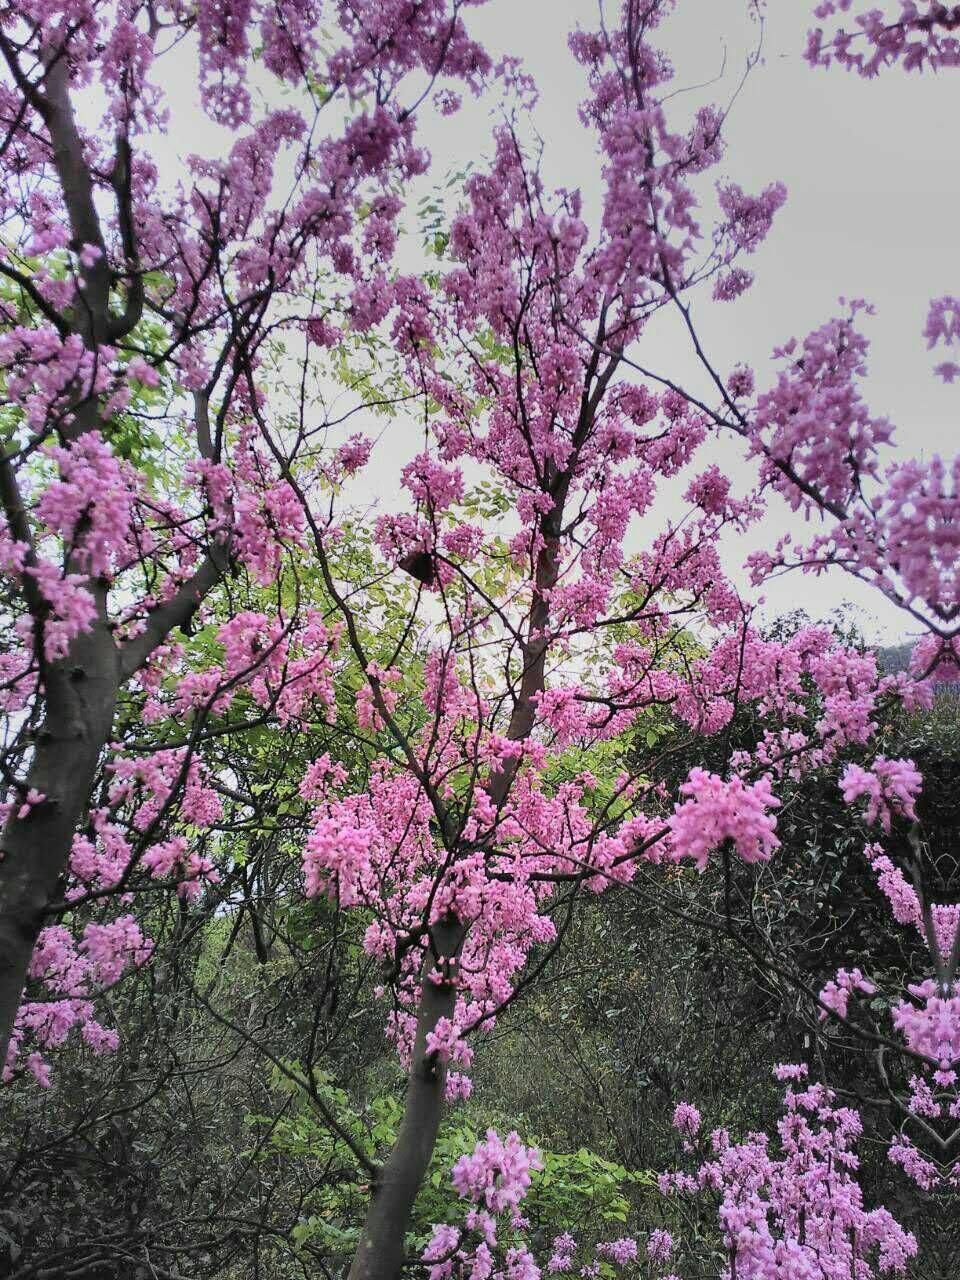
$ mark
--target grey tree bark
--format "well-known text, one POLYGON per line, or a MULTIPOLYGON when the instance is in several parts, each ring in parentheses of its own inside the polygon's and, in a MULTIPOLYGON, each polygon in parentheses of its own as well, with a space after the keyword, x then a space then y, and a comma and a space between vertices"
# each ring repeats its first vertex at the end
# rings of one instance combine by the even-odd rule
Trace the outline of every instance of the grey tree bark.
POLYGON ((398 1276, 404 1259, 404 1240, 418 1194, 433 1155, 442 1114, 446 1071, 444 1065, 426 1051, 427 1037, 442 1017, 452 1017, 456 998, 455 969, 466 931, 458 921, 436 925, 432 932, 437 955, 426 963, 412 1060, 407 1083, 402 1124, 390 1156, 376 1176, 368 1212, 348 1280, 372 1280, 398 1276))

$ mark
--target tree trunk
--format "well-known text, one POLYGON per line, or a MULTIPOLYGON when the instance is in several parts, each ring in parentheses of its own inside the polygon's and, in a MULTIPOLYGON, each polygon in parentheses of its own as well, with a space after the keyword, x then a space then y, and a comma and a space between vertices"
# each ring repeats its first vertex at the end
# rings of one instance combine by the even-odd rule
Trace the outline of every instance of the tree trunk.
POLYGON ((15 801, 0 842, 0 1065, 4 1062, 36 938, 45 922, 47 908, 61 889, 77 825, 86 809, 100 756, 111 735, 120 676, 118 653, 106 623, 102 588, 98 593, 99 618, 91 630, 75 638, 67 657, 45 668, 45 712, 25 784, 45 796, 21 821, 15 801))
POLYGON ((432 1159, 442 1112, 446 1071, 444 1065, 426 1052, 426 1038, 440 1020, 453 1014, 456 997, 455 966, 466 933, 463 925, 455 921, 434 926, 432 935, 438 958, 425 964, 416 1035, 407 1086, 402 1126, 389 1157, 376 1179, 367 1216, 348 1280, 397 1280, 404 1258, 404 1240, 417 1196, 432 1159))
MULTIPOLYGON (((451 1017, 456 1003, 456 963, 469 926, 455 921, 430 930, 438 961, 429 968, 444 975, 443 983, 431 982, 425 965, 414 1050, 409 1074, 401 1129, 390 1155, 374 1185, 371 1200, 348 1280, 397 1280, 404 1260, 404 1241, 418 1193, 434 1152, 444 1099, 445 1067, 426 1054, 426 1038, 442 1017, 451 1017)), ((538 556, 535 577, 535 594, 528 621, 519 694, 512 711, 506 737, 516 741, 527 739, 535 722, 536 698, 544 690, 550 614, 549 591, 557 585, 559 570, 559 534, 568 479, 557 481, 554 512, 544 523, 545 543, 538 556)), ((517 770, 517 762, 513 759, 490 777, 489 796, 498 810, 504 804, 517 770)))

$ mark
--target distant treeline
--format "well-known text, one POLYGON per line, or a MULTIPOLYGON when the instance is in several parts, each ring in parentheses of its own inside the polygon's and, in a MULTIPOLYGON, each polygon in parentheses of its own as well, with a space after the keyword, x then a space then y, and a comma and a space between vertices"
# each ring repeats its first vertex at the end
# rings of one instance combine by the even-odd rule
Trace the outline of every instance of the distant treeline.
MULTIPOLYGON (((912 642, 905 642, 898 645, 884 646, 878 646, 876 650, 882 670, 888 674, 895 674, 899 672, 908 670, 913 646, 912 642)), ((942 688, 960 691, 960 681, 954 680, 948 681, 935 678, 935 683, 942 688)))

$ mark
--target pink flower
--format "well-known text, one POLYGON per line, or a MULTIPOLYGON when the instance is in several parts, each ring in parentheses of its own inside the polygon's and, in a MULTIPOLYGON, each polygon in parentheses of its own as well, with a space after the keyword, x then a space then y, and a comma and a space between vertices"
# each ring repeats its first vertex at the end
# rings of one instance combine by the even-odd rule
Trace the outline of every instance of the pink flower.
POLYGON ((84 243, 81 247, 79 254, 79 261, 84 268, 91 269, 103 256, 103 252, 98 246, 88 243, 84 243))
POLYGON ((680 1133, 692 1138, 698 1133, 701 1125, 701 1113, 695 1106, 687 1102, 683 1101, 675 1105, 673 1116, 673 1125, 680 1133))
POLYGON ((692 770, 687 781, 681 788, 681 793, 690 798, 676 806, 669 823, 673 848, 679 856, 692 858, 701 871, 705 868, 709 854, 727 840, 731 840, 739 856, 746 862, 767 861, 780 843, 775 834, 776 820, 767 810, 778 807, 779 801, 773 796, 769 779, 765 776, 749 786, 736 776, 727 781, 698 767, 692 770))
POLYGON ((35 788, 29 788, 23 801, 16 810, 16 815, 17 821, 22 821, 26 819, 34 807, 43 803, 46 798, 44 794, 39 791, 35 788))
MULTIPOLYGON (((844 1019, 847 1015, 849 997, 856 992, 873 995, 877 989, 875 985, 864 977, 858 967, 848 971, 842 967, 833 979, 828 982, 819 994, 820 1001, 844 1019)), ((819 1019, 824 1020, 828 1016, 826 1010, 821 1010, 819 1019)))
POLYGON ((674 1244, 673 1238, 668 1231, 658 1228, 651 1232, 647 1242, 647 1252, 652 1259, 659 1262, 666 1262, 673 1252, 674 1244))
POLYGON ((504 1141, 494 1129, 488 1129, 485 1139, 478 1142, 472 1154, 463 1156, 454 1164, 451 1180, 460 1197, 486 1206, 491 1212, 499 1214, 508 1209, 515 1209, 526 1194, 531 1180, 531 1172, 543 1168, 537 1150, 523 1146, 516 1132, 511 1132, 504 1141))
POLYGON ((596 1250, 598 1256, 607 1259, 616 1265, 622 1267, 629 1263, 637 1260, 639 1251, 637 1241, 630 1237, 624 1237, 613 1241, 598 1243, 596 1250))
POLYGON ((890 760, 878 755, 868 771, 855 764, 850 764, 846 769, 841 780, 844 801, 848 804, 863 796, 867 797, 867 821, 872 824, 879 821, 884 831, 889 833, 893 814, 899 814, 912 819, 916 817, 914 801, 922 785, 922 778, 911 759, 890 760))

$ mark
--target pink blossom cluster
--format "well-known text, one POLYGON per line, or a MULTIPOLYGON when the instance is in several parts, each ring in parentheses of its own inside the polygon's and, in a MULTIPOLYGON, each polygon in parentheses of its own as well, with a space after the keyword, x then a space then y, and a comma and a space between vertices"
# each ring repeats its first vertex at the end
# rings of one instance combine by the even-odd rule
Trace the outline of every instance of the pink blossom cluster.
POLYGON ((702 871, 706 866, 709 854, 729 840, 740 857, 748 863, 768 860, 779 845, 775 832, 777 819, 769 812, 780 804, 773 795, 769 778, 763 777, 749 786, 736 776, 727 781, 696 767, 681 788, 681 794, 689 798, 677 804, 669 822, 672 846, 678 855, 691 858, 702 871))
MULTIPOLYGON (((596 1247, 596 1253, 598 1258, 606 1259, 619 1267, 623 1267, 637 1260, 639 1255, 639 1247, 637 1241, 632 1237, 623 1237, 612 1241, 602 1241, 596 1247)), ((655 1251, 650 1257, 657 1256, 655 1251)))
MULTIPOLYGON (((841 27, 829 34, 820 27, 810 32, 806 57, 813 66, 829 66, 832 61, 865 77, 875 76, 883 69, 898 63, 907 71, 928 69, 935 70, 960 66, 960 12, 956 5, 938 0, 897 0, 886 8, 876 6, 855 14, 853 28, 841 27)), ((821 0, 814 10, 815 17, 822 21, 851 11, 854 0, 821 0)))
POLYGON ((846 1018, 850 997, 856 993, 873 994, 877 991, 875 984, 865 977, 859 968, 847 969, 841 968, 819 993, 819 999, 822 1006, 820 1017, 825 1019, 830 1009, 841 1018, 846 1018))
POLYGON ((209 785, 207 768, 201 760, 185 748, 170 748, 142 756, 119 756, 110 763, 109 770, 113 777, 108 796, 114 804, 122 802, 130 807, 132 827, 138 831, 147 831, 161 815, 177 788, 183 788, 178 811, 183 821, 205 828, 222 816, 222 801, 215 788, 209 785))
MULTIPOLYGON (((955 978, 956 953, 960 952, 960 904, 924 903, 919 887, 915 887, 877 844, 867 849, 880 888, 888 902, 895 921, 915 928, 928 947, 936 977, 906 985, 906 998, 890 1001, 891 1020, 907 1049, 919 1060, 918 1070, 910 1079, 908 1111, 928 1122, 960 1116, 960 996, 955 978)), ((901 1132, 888 1147, 888 1157, 925 1191, 956 1185, 956 1165, 941 1166, 919 1150, 913 1137, 901 1132)), ((872 992, 873 984, 854 980, 860 973, 856 970, 847 975, 842 970, 821 994, 821 998, 844 1017, 850 992, 855 988, 872 992)))
MULTIPOLYGON (((930 903, 930 913, 932 930, 941 959, 945 962, 949 960, 957 943, 957 936, 960 929, 960 903, 942 904, 930 903)), ((928 938, 928 945, 933 949, 928 938)))
POLYGON ((949 620, 960 594, 960 538, 957 534, 955 516, 960 488, 960 459, 945 460, 934 454, 929 460, 910 460, 888 468, 884 488, 875 504, 877 509, 873 527, 867 516, 848 523, 844 550, 857 558, 894 601, 918 601, 935 621, 949 620), (880 552, 870 550, 868 542, 880 538, 880 552))
POLYGON ((577 1247, 577 1242, 569 1232, 565 1232, 553 1239, 551 1254, 546 1266, 547 1273, 551 1275, 569 1272, 574 1268, 574 1253, 577 1247))
POLYGON ((133 917, 125 914, 105 924, 89 923, 85 927, 78 945, 65 925, 50 925, 41 931, 32 957, 29 976, 47 990, 47 999, 25 1001, 20 1007, 2 1073, 3 1081, 11 1080, 25 1043, 37 1046, 25 1056, 25 1066, 40 1085, 50 1085, 50 1066, 41 1053, 60 1046, 76 1026, 88 1046, 97 1054, 114 1050, 118 1042, 117 1031, 102 1026, 95 1016, 95 998, 118 981, 127 967, 143 964, 154 947, 133 917))
POLYGON ((646 1248, 649 1257, 655 1261, 666 1262, 672 1254, 674 1249, 674 1240, 669 1232, 661 1228, 656 1228, 650 1234, 647 1241, 646 1248))
POLYGON ((695 1137, 699 1132, 702 1121, 701 1113, 698 1108, 687 1102, 683 1101, 676 1104, 673 1114, 673 1126, 682 1134, 689 1138, 695 1137))
MULTIPOLYGON (((387 958, 399 952, 404 956, 398 993, 402 1010, 412 1010, 419 996, 425 940, 410 948, 406 940, 417 936, 424 920, 431 926, 452 916, 470 926, 457 974, 457 1006, 450 1021, 431 1029, 428 1051, 444 1061, 469 1065, 470 1053, 462 1039, 473 1030, 491 1025, 532 948, 555 937, 555 927, 545 909, 551 893, 550 873, 589 869, 588 883, 600 890, 613 880, 628 878, 638 857, 658 855, 636 851, 637 843, 663 834, 663 826, 652 819, 629 819, 619 834, 598 835, 586 803, 588 779, 563 783, 552 796, 539 785, 545 760, 535 751, 518 773, 509 799, 498 810, 486 789, 478 789, 462 838, 467 847, 452 859, 433 828, 434 807, 418 779, 382 760, 374 763, 365 793, 335 793, 336 779, 325 768, 307 790, 315 805, 314 823, 302 857, 308 894, 332 893, 342 905, 371 908, 375 914, 363 941, 369 953, 387 958)), ((430 723, 430 749, 453 764, 461 758, 464 739, 460 724, 475 712, 476 700, 457 683, 450 687, 439 665, 432 667, 424 697, 432 703, 441 695, 444 715, 430 723)), ((489 740, 490 764, 496 770, 526 754, 521 746, 492 735, 489 740)), ((403 1057, 411 1048, 412 1022, 407 1014, 391 1021, 403 1057)), ((461 1094, 466 1086, 460 1074, 450 1085, 461 1094)))
POLYGON ((777 1072, 789 1081, 784 1096, 784 1114, 778 1125, 779 1149, 774 1151, 765 1134, 752 1134, 735 1143, 724 1129, 714 1130, 710 1137, 711 1152, 693 1175, 672 1172, 661 1177, 661 1187, 667 1195, 719 1197, 718 1217, 727 1261, 724 1275, 745 1280, 781 1280, 785 1277, 843 1280, 854 1274, 866 1280, 878 1274, 904 1273, 917 1251, 916 1241, 884 1208, 866 1209, 856 1175, 859 1164, 855 1146, 863 1128, 856 1112, 836 1104, 834 1093, 820 1084, 804 1085, 805 1068, 777 1072))
POLYGON ((338 624, 328 625, 319 610, 308 608, 288 619, 282 611, 272 614, 242 609, 217 628, 216 638, 224 655, 220 664, 209 661, 200 670, 187 664, 183 650, 165 653, 165 671, 176 670, 177 678, 172 690, 167 683, 152 691, 144 706, 144 719, 149 723, 160 722, 172 715, 181 717, 191 713, 224 715, 238 696, 248 695, 259 707, 271 712, 282 725, 308 717, 333 718, 335 713, 334 666, 342 630, 338 624))
POLYGON ((928 936, 928 927, 916 888, 907 881, 902 871, 875 845, 868 849, 872 869, 876 873, 878 886, 887 898, 894 918, 898 923, 913 925, 922 935, 932 954, 935 943, 942 961, 946 962, 953 952, 960 923, 960 903, 947 904, 929 903, 929 914, 933 937, 928 936))
POLYGON ((922 1189, 928 1191, 935 1191, 941 1183, 940 1172, 935 1163, 921 1153, 909 1137, 902 1136, 890 1144, 888 1151, 888 1157, 891 1163, 900 1167, 914 1183, 922 1189))
POLYGON ((935 1064, 934 1077, 938 1084, 949 1085, 956 1083, 960 1060, 960 991, 955 984, 945 992, 931 978, 907 986, 911 999, 902 1001, 892 1009, 893 1024, 912 1051, 923 1056, 935 1064))
POLYGON ((799 342, 792 338, 773 353, 783 364, 776 385, 758 397, 750 428, 755 451, 765 459, 766 474, 796 508, 804 505, 803 491, 793 480, 813 484, 827 502, 841 504, 849 500, 859 480, 878 475, 878 448, 891 439, 892 427, 888 421, 871 417, 856 380, 866 372, 867 339, 853 326, 858 312, 868 309, 865 303, 852 303, 850 316, 831 320, 799 342), (777 465, 789 462, 789 474, 777 465))
POLYGON ((907 882, 900 868, 896 867, 877 845, 873 845, 868 848, 872 868, 876 874, 878 885, 888 901, 894 918, 898 923, 915 925, 917 929, 922 930, 923 926, 921 906, 915 888, 907 882))
POLYGON ((517 1133, 513 1131, 503 1140, 494 1129, 488 1129, 485 1139, 478 1142, 472 1154, 460 1157, 453 1167, 451 1180, 460 1197, 485 1206, 492 1213, 499 1214, 508 1209, 516 1209, 525 1196, 531 1180, 531 1172, 543 1168, 537 1150, 523 1146, 517 1133))
MULTIPOLYGON (((60 537, 72 556, 74 564, 94 578, 111 576, 135 555, 131 523, 135 491, 132 469, 122 467, 98 431, 86 434, 66 447, 52 446, 45 451, 58 465, 59 477, 44 488, 37 504, 37 512, 47 529, 60 537)), ((148 533, 146 551, 152 550, 152 539, 148 533)))
MULTIPOLYGON (((682 673, 670 667, 669 652, 655 636, 622 641, 614 647, 612 667, 603 686, 592 688, 582 683, 556 683, 538 698, 538 717, 555 734, 557 746, 613 738, 654 708, 668 709, 700 733, 710 735, 723 729, 733 714, 735 700, 752 699, 767 725, 753 761, 772 771, 799 773, 812 765, 829 763, 845 745, 865 743, 877 727, 874 715, 878 700, 886 693, 908 700, 911 690, 879 674, 874 654, 861 654, 837 644, 834 636, 824 627, 805 627, 784 641, 769 641, 747 626, 722 632, 707 655, 686 661, 682 673)), ((704 568, 710 578, 718 569, 712 563, 704 568)), ((685 572, 691 568, 688 554, 685 572)))
MULTIPOLYGON (((796 547, 788 534, 772 550, 755 553, 749 558, 757 583, 778 566, 796 566, 813 573, 835 564, 883 592, 895 604, 930 622, 949 646, 960 581, 955 513, 960 463, 936 456, 884 464, 884 452, 893 439, 891 423, 870 413, 862 392, 869 343, 858 328, 857 316, 871 310, 863 301, 854 301, 845 317, 833 319, 798 343, 794 338, 773 353, 785 364, 774 387, 758 395, 754 412, 738 416, 738 430, 750 440, 766 482, 781 491, 793 507, 830 518, 810 543, 796 547)), ((936 308, 927 332, 953 332, 952 320, 936 308)))
POLYGON ((883 830, 889 834, 892 816, 899 815, 912 819, 916 818, 914 801, 922 786, 922 778, 911 759, 888 760, 883 756, 877 756, 867 771, 857 764, 848 765, 841 779, 841 786, 845 803, 850 804, 864 796, 867 800, 867 822, 871 824, 879 823, 883 830))
MULTIPOLYGON (((942 343, 956 353, 960 348, 960 299, 948 295, 931 301, 924 333, 928 347, 931 349, 942 343)), ((960 374, 960 366, 955 359, 949 359, 936 366, 935 371, 945 382, 953 382, 960 374)))
POLYGON ((944 681, 960 680, 960 638, 943 638, 929 633, 918 640, 911 655, 910 666, 911 673, 917 678, 922 680, 939 678, 944 681))
POLYGON ((436 1225, 422 1255, 423 1261, 430 1264, 428 1274, 431 1280, 447 1280, 451 1277, 470 1277, 475 1280, 539 1280, 541 1272, 529 1250, 523 1245, 501 1246, 498 1240, 498 1217, 509 1213, 511 1223, 520 1224, 519 1207, 530 1186, 532 1173, 543 1168, 537 1150, 524 1146, 516 1132, 512 1132, 503 1140, 494 1129, 488 1129, 486 1137, 477 1143, 472 1153, 460 1157, 452 1168, 451 1181, 460 1198, 475 1207, 465 1210, 463 1228, 442 1224, 436 1225))

